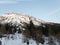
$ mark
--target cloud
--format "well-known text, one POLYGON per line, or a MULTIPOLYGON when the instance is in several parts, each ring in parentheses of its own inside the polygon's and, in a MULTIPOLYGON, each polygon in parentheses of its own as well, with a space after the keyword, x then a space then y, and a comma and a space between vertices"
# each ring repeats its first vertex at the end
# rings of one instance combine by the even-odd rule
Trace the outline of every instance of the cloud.
POLYGON ((9 0, 0 0, 0 4, 14 4, 19 3, 19 1, 9 0))
POLYGON ((42 19, 46 20, 46 21, 52 21, 53 22, 54 21, 54 22, 56 21, 57 23, 59 19, 57 18, 60 17, 60 16, 58 16, 58 13, 60 11, 60 8, 58 8, 48 13, 49 13, 43 16, 42 16, 42 19), (57 15, 56 14, 57 14, 57 15), (58 16, 58 17, 57 16, 58 16), (58 20, 57 19, 58 19, 58 20))
POLYGON ((60 12, 60 8, 56 8, 58 9, 52 11, 49 13, 48 14, 48 15, 52 15, 58 12, 59 10, 60 12))
POLYGON ((15 4, 20 2, 21 1, 33 1, 31 0, 0 0, 0 4, 7 4, 5 3, 10 4, 15 4))
POLYGON ((54 10, 48 13, 48 14, 43 16, 43 18, 48 18, 57 13, 60 11, 60 8, 58 8, 54 10))

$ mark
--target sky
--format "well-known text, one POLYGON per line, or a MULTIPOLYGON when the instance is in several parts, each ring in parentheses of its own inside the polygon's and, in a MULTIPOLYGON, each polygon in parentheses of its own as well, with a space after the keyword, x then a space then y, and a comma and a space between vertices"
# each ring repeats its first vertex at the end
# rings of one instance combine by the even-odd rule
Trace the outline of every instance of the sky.
POLYGON ((14 12, 24 14, 30 15, 39 19, 41 19, 48 22, 53 22, 60 23, 60 0, 0 0, 0 15, 8 12, 14 12))

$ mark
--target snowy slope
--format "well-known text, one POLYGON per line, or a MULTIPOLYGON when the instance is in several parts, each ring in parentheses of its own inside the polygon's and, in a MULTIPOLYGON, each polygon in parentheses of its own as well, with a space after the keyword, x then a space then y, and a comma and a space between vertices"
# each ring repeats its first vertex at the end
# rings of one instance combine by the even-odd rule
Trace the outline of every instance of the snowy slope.
POLYGON ((40 25, 41 23, 45 23, 45 21, 34 18, 34 17, 22 14, 13 13, 12 11, 12 13, 8 13, 1 15, 0 16, 0 21, 3 23, 11 23, 9 22, 13 23, 22 24, 23 22, 27 23, 31 22, 29 21, 32 20, 35 26, 36 25, 40 25))

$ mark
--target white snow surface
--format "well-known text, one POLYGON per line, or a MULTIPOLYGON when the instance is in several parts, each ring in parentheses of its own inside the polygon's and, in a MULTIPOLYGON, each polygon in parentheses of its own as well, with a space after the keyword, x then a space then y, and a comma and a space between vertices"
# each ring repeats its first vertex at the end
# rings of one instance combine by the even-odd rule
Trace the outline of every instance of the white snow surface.
MULTIPOLYGON (((23 39, 23 35, 21 34, 18 34, 14 35, 14 40, 10 38, 11 39, 4 38, 0 39, 2 41, 2 45, 27 45, 27 43, 24 43, 22 37, 23 39)), ((29 41, 29 45, 37 45, 35 40, 30 39, 29 41)), ((39 45, 44 45, 40 43, 39 45)))
MULTIPOLYGON (((24 38, 22 34, 16 34, 14 35, 13 36, 14 39, 10 38, 8 40, 6 36, 6 38, 1 38, 0 40, 2 41, 2 45, 26 45, 28 44, 23 42, 23 38, 24 38)), ((29 39, 29 45, 37 45, 36 41, 32 39, 29 39)), ((44 37, 45 41, 45 43, 43 44, 39 43, 39 45, 49 45, 48 42, 48 37, 44 37)), ((55 40, 54 40, 56 45, 60 45, 60 43, 59 43, 55 40)), ((53 44, 52 43, 52 45, 53 45, 53 44)))

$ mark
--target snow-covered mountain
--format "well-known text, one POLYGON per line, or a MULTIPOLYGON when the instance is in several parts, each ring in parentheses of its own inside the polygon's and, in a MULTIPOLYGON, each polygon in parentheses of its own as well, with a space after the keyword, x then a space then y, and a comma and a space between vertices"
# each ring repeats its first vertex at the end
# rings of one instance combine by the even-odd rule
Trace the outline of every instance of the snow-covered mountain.
POLYGON ((26 22, 24 23, 28 23, 32 20, 35 26, 36 25, 40 25, 42 23, 46 23, 44 21, 34 18, 34 17, 22 14, 13 13, 12 11, 12 13, 8 13, 1 15, 0 16, 0 21, 3 23, 4 20, 4 23, 11 23, 9 22, 14 23, 20 24, 26 22), (3 21, 2 22, 2 20, 3 20, 3 21))
POLYGON ((0 37, 4 37, 0 40, 2 41, 2 45, 9 45, 7 44, 12 45, 60 45, 60 24, 47 22, 44 21, 31 16, 26 15, 24 14, 20 14, 13 12, 9 13, 5 13, 7 14, 0 15, 0 34, 1 36, 0 37), (59 38, 57 41, 57 36, 59 38), (53 30, 53 31, 52 32, 52 30, 53 30), (7 40, 8 39, 10 40, 7 40))

